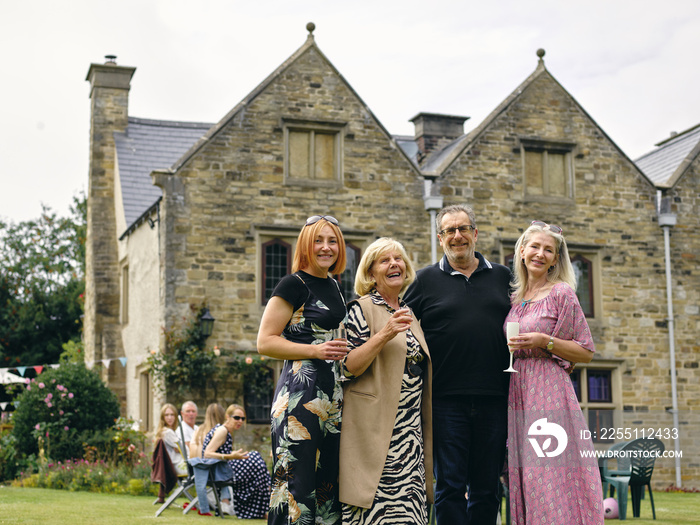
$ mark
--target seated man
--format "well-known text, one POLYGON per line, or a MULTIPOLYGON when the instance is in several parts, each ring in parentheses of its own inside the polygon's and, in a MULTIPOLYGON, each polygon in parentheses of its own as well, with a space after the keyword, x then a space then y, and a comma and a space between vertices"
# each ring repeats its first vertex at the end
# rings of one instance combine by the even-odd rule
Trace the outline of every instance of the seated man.
MULTIPOLYGON (((189 449, 190 442, 194 434, 198 427, 195 423, 198 415, 198 409, 196 404, 192 401, 187 401, 183 403, 181 410, 182 422, 182 428, 184 435, 185 444, 189 449)), ((179 427, 177 431, 179 436, 180 431, 179 427)))

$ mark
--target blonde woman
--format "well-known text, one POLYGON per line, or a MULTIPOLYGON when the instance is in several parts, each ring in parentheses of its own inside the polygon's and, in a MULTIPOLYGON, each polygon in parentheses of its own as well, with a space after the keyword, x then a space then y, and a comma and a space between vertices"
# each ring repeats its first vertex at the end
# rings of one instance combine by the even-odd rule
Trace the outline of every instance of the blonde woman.
MULTIPOLYGON (((221 460, 240 459, 246 455, 241 449, 235 454, 230 452, 225 454, 222 450, 218 450, 218 445, 209 447, 216 433, 218 441, 224 442, 229 431, 233 429, 233 420, 227 420, 223 407, 217 403, 212 403, 206 409, 204 422, 196 431, 190 444, 190 463, 194 468, 196 491, 198 495, 198 515, 212 516, 209 509, 210 503, 206 495, 206 485, 209 474, 209 469, 215 465, 215 478, 218 482, 232 479, 233 473, 228 463, 221 463, 221 460)), ((224 513, 233 514, 233 510, 228 498, 222 498, 223 508, 224 513)))
POLYGON ((234 485, 232 489, 233 493, 233 508, 236 516, 241 519, 263 519, 267 517, 270 495, 270 476, 265 462, 258 451, 244 452, 240 449, 234 452, 235 432, 239 430, 245 425, 246 415, 244 408, 240 405, 232 404, 226 410, 227 423, 223 425, 229 435, 225 435, 222 430, 208 434, 212 436, 208 443, 205 437, 205 457, 216 457, 218 452, 224 457, 233 456, 228 461, 233 471, 234 485))
MULTIPOLYGON (((179 445, 179 440, 176 432, 177 426, 177 413, 176 409, 172 404, 166 403, 161 409, 160 414, 159 423, 154 436, 154 444, 161 440, 173 466, 178 476, 187 476, 187 466, 181 453, 179 445)), ((165 486, 161 483, 159 487, 158 503, 163 503, 167 494, 165 486)), ((154 469, 158 468, 154 458, 154 469)))
POLYGON ((420 325, 400 297, 416 276, 403 245, 392 238, 380 238, 369 245, 359 263, 355 283, 355 291, 361 298, 348 304, 347 330, 349 351, 341 367, 345 378, 344 387, 343 425, 340 441, 340 496, 343 525, 363 525, 382 523, 428 524, 427 504, 432 502, 432 413, 431 409, 432 371, 430 355, 420 325))
POLYGON ((174 405, 166 402, 161 409, 159 423, 154 436, 154 443, 162 439, 172 463, 175 468, 178 475, 183 476, 187 475, 187 468, 182 454, 180 448, 179 438, 176 432, 177 428, 177 411, 174 405))
POLYGON ((590 362, 594 352, 593 338, 576 295, 576 282, 562 227, 534 220, 517 241, 515 248, 512 306, 505 322, 519 322, 519 335, 507 341, 515 357, 514 368, 519 372, 511 374, 508 404, 508 463, 510 502, 512 524, 546 523, 553 525, 602 525, 604 521, 601 480, 591 440, 584 437, 587 426, 569 375, 576 362, 590 362), (554 434, 555 440, 543 438, 546 434, 554 434), (539 442, 532 434, 544 436, 539 442))

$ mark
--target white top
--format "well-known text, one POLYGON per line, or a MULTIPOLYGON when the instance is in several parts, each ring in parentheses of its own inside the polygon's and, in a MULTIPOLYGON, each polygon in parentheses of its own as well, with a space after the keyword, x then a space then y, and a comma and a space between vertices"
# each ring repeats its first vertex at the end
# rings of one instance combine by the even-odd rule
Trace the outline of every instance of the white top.
POLYGON ((187 467, 183 456, 180 450, 180 443, 179 434, 172 430, 173 429, 165 428, 161 438, 165 444, 168 454, 175 469, 179 475, 187 475, 187 467))

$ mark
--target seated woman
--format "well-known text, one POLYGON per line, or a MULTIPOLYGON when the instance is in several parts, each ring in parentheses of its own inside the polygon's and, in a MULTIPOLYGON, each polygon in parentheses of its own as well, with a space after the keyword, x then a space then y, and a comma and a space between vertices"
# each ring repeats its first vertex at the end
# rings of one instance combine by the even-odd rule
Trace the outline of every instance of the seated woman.
MULTIPOLYGON (((209 468, 216 468, 214 475, 216 480, 223 481, 232 479, 233 473, 227 461, 236 457, 242 457, 246 454, 241 450, 235 455, 230 452, 226 453, 221 449, 221 445, 217 445, 218 441, 225 443, 228 432, 226 425, 232 428, 233 420, 227 423, 225 412, 222 406, 217 403, 212 403, 207 407, 204 422, 195 433, 190 444, 190 463, 194 467, 195 479, 195 485, 198 496, 198 514, 210 516, 210 503, 206 496, 206 485, 209 475, 209 468), (218 429, 219 431, 213 446, 209 447, 218 429)), ((230 498, 222 498, 222 511, 231 515, 233 514, 230 498)))
MULTIPOLYGON (((234 473, 233 499, 235 515, 241 519, 266 519, 269 505, 271 485, 271 477, 266 464, 259 452, 252 451, 247 453, 247 458, 229 461, 234 473)), ((233 421, 234 432, 238 430, 245 424, 246 414, 243 407, 233 403, 226 409, 226 416, 233 421)), ((233 432, 231 432, 232 444, 233 442, 233 432)))
POLYGON ((187 467, 180 449, 180 441, 176 431, 178 427, 177 420, 177 412, 175 406, 169 403, 165 403, 162 408, 160 415, 160 420, 154 438, 155 443, 158 439, 162 439, 172 463, 176 470, 178 476, 187 476, 187 467))
MULTIPOLYGON (((161 408, 159 423, 154 436, 154 443, 157 444, 159 440, 162 440, 163 444, 177 475, 182 476, 187 476, 187 466, 185 462, 179 446, 179 440, 176 432, 177 426, 177 413, 176 408, 171 404, 167 403, 161 408)), ((166 491, 165 487, 161 482, 157 503, 163 503, 166 495, 166 491)))

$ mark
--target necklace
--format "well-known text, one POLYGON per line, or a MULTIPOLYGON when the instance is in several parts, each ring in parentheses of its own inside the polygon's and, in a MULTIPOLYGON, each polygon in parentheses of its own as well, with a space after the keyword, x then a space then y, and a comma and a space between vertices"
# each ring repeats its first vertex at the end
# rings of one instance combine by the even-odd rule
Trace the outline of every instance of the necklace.
POLYGON ((541 289, 547 281, 545 280, 537 289, 534 294, 531 298, 527 300, 523 298, 521 305, 522 309, 523 308, 533 301, 538 295, 541 289))

